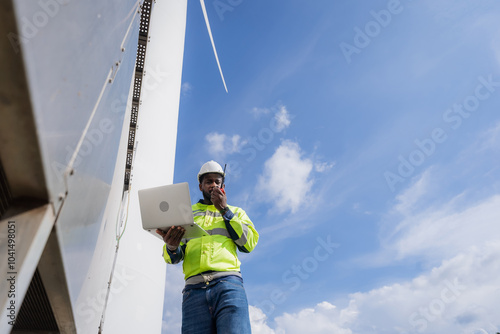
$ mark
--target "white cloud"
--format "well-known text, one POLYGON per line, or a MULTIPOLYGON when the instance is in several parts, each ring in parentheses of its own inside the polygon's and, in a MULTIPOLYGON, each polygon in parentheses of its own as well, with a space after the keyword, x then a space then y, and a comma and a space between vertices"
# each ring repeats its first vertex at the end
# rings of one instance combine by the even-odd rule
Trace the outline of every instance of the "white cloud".
POLYGON ((314 308, 305 308, 293 314, 285 313, 275 318, 275 328, 270 328, 264 315, 259 318, 259 326, 266 329, 265 333, 287 334, 302 333, 343 333, 362 334, 367 333, 388 334, 399 333, 403 334, 416 333, 457 333, 461 334, 492 333, 498 331, 497 301, 500 297, 500 256, 500 242, 490 242, 478 247, 470 247, 454 257, 442 263, 428 272, 411 280, 380 287, 367 292, 360 292, 349 295, 347 305, 340 310, 329 302, 318 303, 314 308))
POLYGON ((352 334, 353 332, 349 329, 344 327, 344 315, 333 305, 325 301, 318 304, 313 308, 306 308, 294 314, 285 313, 275 319, 277 326, 276 333, 299 334, 305 333, 318 334, 330 333, 341 334, 352 334))
POLYGON ((416 207, 418 202, 427 194, 428 194, 431 183, 430 179, 431 169, 427 169, 427 170, 423 172, 419 179, 418 179, 409 187, 396 196, 396 199, 398 202, 394 208, 394 211, 399 213, 403 215, 411 215, 416 207))
POLYGON ((345 321, 347 313, 339 312, 337 307, 325 301, 318 304, 313 308, 306 308, 294 314, 285 313, 275 318, 276 329, 272 329, 267 323, 267 318, 263 312, 258 307, 250 306, 250 314, 252 329, 252 333, 257 334, 301 334, 305 333, 318 334, 330 333, 341 334, 352 334, 351 329, 342 328, 342 325, 345 321))
POLYGON ((478 134, 477 139, 458 153, 455 159, 449 161, 447 165, 436 165, 427 169, 405 190, 396 196, 396 203, 382 221, 381 239, 384 249, 381 253, 385 260, 404 259, 411 256, 422 258, 432 263, 455 255, 465 248, 489 241, 499 240, 500 232, 500 194, 498 194, 498 167, 494 157, 498 154, 500 123, 496 123, 486 130, 478 134), (454 195, 450 195, 450 189, 464 189, 454 191, 454 195))
POLYGON ((267 323, 267 317, 262 310, 257 307, 255 307, 251 305, 249 305, 249 310, 250 318, 252 333, 255 334, 275 334, 275 331, 268 326, 267 323))
POLYGON ((429 168, 409 188, 396 197, 397 201, 390 213, 383 219, 381 237, 385 255, 387 261, 406 258, 410 256, 416 256, 425 258, 432 262, 455 255, 466 247, 482 244, 483 242, 499 240, 500 232, 500 209, 500 195, 493 195, 480 200, 474 199, 467 192, 459 194, 444 202, 442 197, 438 200, 432 197, 440 193, 436 181, 439 177, 438 172, 433 168, 429 168))
POLYGON ((206 135, 206 139, 208 142, 209 152, 213 154, 219 154, 223 152, 224 152, 224 143, 226 139, 226 135, 224 134, 214 133, 210 133, 206 135))
POLYGON ((499 149, 500 145, 499 146, 500 138, 500 122, 497 122, 497 124, 486 131, 482 134, 481 133, 480 139, 481 143, 477 146, 479 146, 479 151, 485 151, 489 150, 496 151, 499 149))
POLYGON ((274 113, 273 127, 274 127, 273 131, 280 132, 289 127, 291 123, 291 119, 292 117, 285 106, 279 103, 277 105, 271 108, 264 108, 254 107, 251 111, 255 118, 259 118, 263 115, 266 115, 272 112, 274 113))
POLYGON ((351 295, 351 303, 349 307, 359 312, 359 317, 350 325, 360 333, 371 328, 377 328, 377 333, 471 333, 474 329, 487 327, 490 322, 498 320, 495 314, 495 302, 500 296, 499 286, 500 282, 500 259, 497 255, 500 250, 500 242, 485 243, 482 247, 472 247, 446 261, 426 274, 418 277, 409 282, 405 282, 375 289, 367 293, 357 293, 351 295))
POLYGON ((228 154, 239 152, 241 148, 245 143, 241 141, 241 137, 238 135, 229 136, 225 134, 221 134, 216 132, 208 133, 205 138, 207 142, 209 152, 217 157, 223 157, 228 154))
MULTIPOLYGON (((366 333, 389 334, 429 333, 492 334, 500 331, 497 307, 500 296, 500 216, 500 197, 497 178, 491 177, 491 191, 486 191, 484 174, 469 166, 486 158, 493 161, 497 150, 500 127, 496 124, 446 165, 436 165, 426 170, 405 190, 396 197, 396 202, 383 219, 384 229, 381 233, 383 248, 379 254, 387 264, 404 258, 406 266, 411 266, 415 259, 417 264, 429 269, 412 279, 394 280, 370 290, 353 293, 336 301, 331 300, 291 313, 284 313, 270 320, 260 317, 260 325, 268 327, 276 333, 345 333, 362 334, 366 333)), ((372 265, 367 261, 363 266, 372 265)))
POLYGON ((271 110, 267 108, 262 108, 254 107, 251 111, 252 114, 257 118, 258 118, 262 115, 264 115, 269 114, 271 110))
POLYGON ((231 146, 230 151, 231 153, 239 151, 242 144, 241 141, 241 137, 238 135, 233 135, 231 138, 231 146))
POLYGON ((277 123, 276 124, 276 129, 279 133, 280 132, 286 128, 291 124, 290 115, 286 107, 281 105, 280 107, 279 105, 279 110, 274 116, 277 123))
POLYGON ((319 173, 325 172, 329 170, 335 166, 335 163, 321 162, 317 162, 314 164, 314 168, 316 172, 321 172, 319 173))
POLYGON ((313 184, 311 178, 311 174, 313 167, 313 163, 310 159, 302 158, 302 154, 298 144, 290 141, 283 141, 270 159, 265 162, 263 175, 259 177, 257 188, 258 192, 269 195, 271 201, 275 202, 277 209, 282 212, 288 210, 295 212, 308 201, 308 195, 313 184))
POLYGON ((493 240, 497 240, 500 235, 500 209, 500 196, 496 195, 482 202, 465 208, 461 211, 454 213, 452 202, 441 210, 428 213, 423 215, 417 223, 413 224, 406 224, 406 226, 397 239, 394 247, 397 251, 400 257, 422 254, 429 257, 440 257, 455 254, 465 247, 479 244, 484 241, 493 240))
POLYGON ((188 82, 184 82, 181 86, 181 92, 183 96, 185 96, 189 94, 192 90, 192 85, 188 82))

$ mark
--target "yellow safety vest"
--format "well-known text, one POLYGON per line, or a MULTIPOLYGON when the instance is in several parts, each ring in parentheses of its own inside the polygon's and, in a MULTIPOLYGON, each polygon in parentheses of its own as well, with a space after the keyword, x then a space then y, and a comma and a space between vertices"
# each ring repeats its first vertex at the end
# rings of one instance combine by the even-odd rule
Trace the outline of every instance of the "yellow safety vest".
POLYGON ((251 252, 255 247, 258 241, 259 237, 258 233, 244 210, 238 207, 232 206, 228 206, 231 212, 227 212, 223 218, 220 212, 212 205, 208 205, 198 202, 192 206, 193 213, 195 222, 211 235, 187 240, 183 239, 177 251, 173 252, 167 251, 166 245, 164 245, 163 254, 165 261, 170 264, 176 264, 183 260, 183 271, 186 279, 192 276, 209 271, 240 271, 240 262, 237 256, 237 249, 243 252, 251 252), (231 219, 226 224, 224 217, 231 219), (231 217, 231 213, 235 215, 231 217))

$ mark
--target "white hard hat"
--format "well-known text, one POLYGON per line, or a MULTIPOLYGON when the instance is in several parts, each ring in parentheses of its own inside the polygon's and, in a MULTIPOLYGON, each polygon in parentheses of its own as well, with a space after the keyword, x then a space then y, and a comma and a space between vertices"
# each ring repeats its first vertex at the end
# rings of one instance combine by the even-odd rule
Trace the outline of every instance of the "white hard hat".
POLYGON ((217 173, 221 175, 222 177, 226 176, 221 166, 216 162, 212 160, 211 160, 202 165, 202 166, 198 174, 198 180, 200 183, 200 177, 205 174, 210 173, 217 173))

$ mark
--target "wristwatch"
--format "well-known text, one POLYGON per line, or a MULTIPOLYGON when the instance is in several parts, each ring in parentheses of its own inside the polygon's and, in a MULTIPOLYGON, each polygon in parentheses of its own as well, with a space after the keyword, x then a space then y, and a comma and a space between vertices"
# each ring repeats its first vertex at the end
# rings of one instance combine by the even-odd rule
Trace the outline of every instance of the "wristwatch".
POLYGON ((224 215, 228 210, 229 212, 229 207, 227 206, 225 207, 221 210, 220 211, 221 215, 224 215))

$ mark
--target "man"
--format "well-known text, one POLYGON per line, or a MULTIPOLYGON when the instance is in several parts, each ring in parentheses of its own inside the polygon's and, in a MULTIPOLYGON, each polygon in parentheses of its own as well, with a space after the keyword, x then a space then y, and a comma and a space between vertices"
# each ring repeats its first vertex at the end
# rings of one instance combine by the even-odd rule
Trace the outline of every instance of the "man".
POLYGON ((183 270, 186 282, 183 292, 182 315, 182 333, 215 333, 224 334, 233 333, 242 334, 251 333, 247 300, 240 271, 240 262, 237 256, 237 250, 247 253, 252 251, 257 244, 259 236, 248 216, 241 208, 227 205, 224 181, 225 175, 220 165, 214 161, 209 161, 202 166, 198 175, 199 188, 204 198, 192 206, 195 222, 211 235, 187 240, 183 238, 185 230, 181 227, 172 226, 167 232, 157 230, 165 242, 164 249, 164 258, 167 263, 176 264, 183 260, 183 270))

